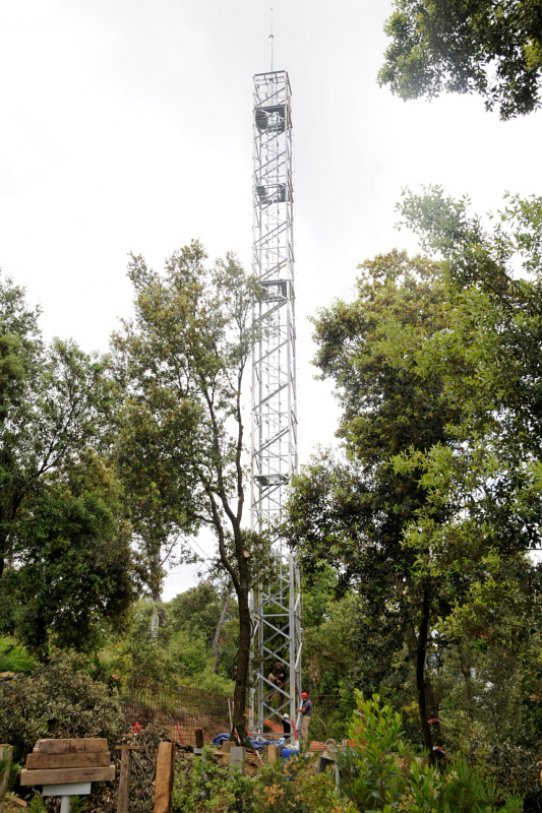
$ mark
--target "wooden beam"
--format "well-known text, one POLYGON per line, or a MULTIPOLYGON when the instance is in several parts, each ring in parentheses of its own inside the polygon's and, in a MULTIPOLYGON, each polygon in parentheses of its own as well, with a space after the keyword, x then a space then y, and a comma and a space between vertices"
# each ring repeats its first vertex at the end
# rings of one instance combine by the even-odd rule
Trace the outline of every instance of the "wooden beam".
POLYGON ((266 750, 267 752, 267 760, 269 764, 276 764, 277 760, 278 760, 279 750, 278 746, 273 744, 268 745, 266 750))
POLYGON ((159 746, 157 760, 155 791, 154 813, 171 813, 172 809, 172 797, 174 773, 175 745, 171 742, 162 742, 159 746))
POLYGON ((20 784, 24 786, 49 785, 85 782, 108 781, 113 781, 115 777, 115 766, 111 765, 107 767, 71 768, 47 769, 29 770, 25 769, 21 770, 20 784))
POLYGON ((2 800, 8 788, 13 749, 12 746, 5 744, 0 744, 0 801, 2 800))
POLYGON ((120 770, 117 809, 117 813, 128 813, 129 792, 131 768, 132 753, 130 749, 122 750, 120 770))
POLYGON ((53 754, 76 753, 85 752, 108 751, 108 745, 107 740, 103 738, 89 738, 77 739, 71 738, 69 739, 46 739, 38 740, 35 745, 33 751, 42 753, 53 754))
POLYGON ((30 770, 84 767, 101 767, 110 765, 110 755, 108 751, 97 751, 95 752, 81 752, 57 754, 34 752, 27 756, 26 761, 25 768, 30 770))

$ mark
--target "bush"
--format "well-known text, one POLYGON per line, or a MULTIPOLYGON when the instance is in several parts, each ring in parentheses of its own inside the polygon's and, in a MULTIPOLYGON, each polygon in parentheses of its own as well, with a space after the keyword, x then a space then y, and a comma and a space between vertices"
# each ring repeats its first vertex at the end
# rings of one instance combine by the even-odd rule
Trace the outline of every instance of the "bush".
POLYGON ((36 663, 36 659, 27 652, 26 648, 18 644, 14 638, 8 636, 0 638, 0 672, 8 671, 17 672, 31 672, 36 663))
POLYGON ((349 732, 355 746, 339 759, 341 771, 341 789, 359 811, 374 813, 380 811, 387 813, 398 809, 407 813, 497 813, 518 813, 523 809, 519 797, 507 796, 497 786, 494 780, 485 776, 481 771, 460 760, 454 762, 440 770, 430 764, 426 756, 417 754, 404 738, 401 715, 382 702, 377 695, 369 700, 357 693, 357 708, 349 732))
POLYGON ((229 769, 229 766, 216 765, 209 749, 204 749, 201 757, 191 762, 183 761, 175 777, 173 800, 173 813, 234 813, 254 813, 254 789, 252 781, 238 771, 229 769))
POLYGON ((340 800, 336 794, 334 776, 328 773, 314 773, 313 767, 300 757, 293 757, 282 765, 278 763, 274 766, 265 766, 258 774, 255 785, 256 810, 260 813, 317 813, 342 813, 348 811, 355 813, 354 807, 340 800))
POLYGON ((482 777, 479 770, 472 768, 464 759, 457 759, 445 775, 441 792, 441 809, 446 813, 461 813, 470 811, 488 813, 499 810, 499 813, 521 813, 523 806, 522 800, 516 797, 509 797, 506 802, 502 805, 502 793, 492 778, 482 777))
POLYGON ((301 758, 293 758, 282 764, 264 765, 253 778, 246 776, 226 765, 216 765, 209 750, 205 748, 202 757, 194 761, 182 763, 175 779, 173 809, 174 813, 356 813, 352 806, 344 806, 336 795, 333 777, 328 774, 315 774, 312 767, 301 758))
POLYGON ((82 657, 66 653, 58 653, 47 664, 38 666, 30 676, 19 674, 12 680, 0 684, 0 739, 14 745, 14 759, 22 760, 39 738, 101 736, 111 740, 119 735, 122 722, 121 706, 116 694, 112 694, 104 683, 92 679, 86 670, 86 662, 82 657))

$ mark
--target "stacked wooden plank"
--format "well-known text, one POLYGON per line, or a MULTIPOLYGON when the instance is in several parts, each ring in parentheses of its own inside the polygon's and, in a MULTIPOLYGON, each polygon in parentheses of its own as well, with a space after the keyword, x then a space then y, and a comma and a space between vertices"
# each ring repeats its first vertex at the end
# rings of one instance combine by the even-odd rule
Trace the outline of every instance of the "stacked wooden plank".
POLYGON ((106 738, 85 738, 83 739, 40 739, 35 745, 32 753, 27 756, 25 769, 22 769, 20 783, 27 786, 46 785, 59 785, 101 781, 113 781, 115 777, 115 767, 111 762, 106 738))

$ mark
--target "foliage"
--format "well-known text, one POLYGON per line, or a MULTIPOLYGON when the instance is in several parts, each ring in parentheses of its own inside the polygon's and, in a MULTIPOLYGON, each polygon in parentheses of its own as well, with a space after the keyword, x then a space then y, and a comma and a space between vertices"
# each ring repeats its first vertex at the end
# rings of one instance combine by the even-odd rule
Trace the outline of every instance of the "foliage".
POLYGON ((46 810, 45 803, 42 797, 36 794, 31 800, 28 806, 30 813, 45 813, 46 810))
POLYGON ((211 751, 206 748, 199 759, 190 762, 181 761, 180 770, 176 770, 173 795, 173 813, 214 813, 214 811, 227 811, 233 813, 254 813, 253 785, 250 779, 244 776, 238 771, 230 771, 228 766, 220 766, 213 760, 211 751))
POLYGON ((183 629, 189 631, 196 636, 201 637, 209 648, 212 643, 221 609, 221 601, 219 592, 211 581, 206 580, 176 596, 167 604, 167 612, 173 626, 177 630, 183 629))
MULTIPOLYGON (((381 690, 410 712, 415 699, 424 742, 430 752, 434 734, 426 720, 441 708, 444 735, 467 756, 476 746, 458 738, 460 713, 466 714, 468 732, 484 728, 485 756, 514 752, 525 791, 534 777, 532 745, 539 737, 540 715, 527 698, 538 696, 540 623, 538 573, 527 553, 540 545, 541 481, 539 476, 542 439, 539 362, 542 336, 540 304, 542 199, 507 198, 506 207, 487 225, 468 212, 468 202, 450 200, 438 187, 421 196, 407 194, 401 207, 405 222, 417 232, 429 257, 411 259, 395 251, 363 264, 356 299, 322 311, 316 323, 320 369, 337 384, 343 410, 339 431, 346 459, 335 460, 324 453, 301 473, 291 500, 288 532, 309 575, 328 565, 336 567, 340 586, 353 585, 359 592, 359 609, 350 640, 360 656, 352 675, 367 692, 381 690)), ((499 778, 504 778, 506 759, 499 757, 499 778)), ((513 786, 513 770, 505 778, 513 786)))
MULTIPOLYGON (((53 800, 50 798, 46 799, 36 794, 31 800, 28 806, 30 813, 47 813, 47 809, 51 809, 53 800)), ((80 796, 70 796, 70 809, 71 813, 84 813, 85 809, 85 803, 80 796)))
POLYGON ((489 110, 497 106, 503 119, 531 112, 540 106, 540 84, 542 76, 542 13, 539 0, 498 0, 494 2, 487 0, 448 0, 444 3, 437 0, 394 0, 394 10, 386 25, 386 32, 391 39, 379 77, 381 83, 389 85, 394 93, 405 99, 437 96, 443 91, 481 94, 489 110))
POLYGON ((427 259, 411 259, 397 251, 364 263, 358 286, 358 297, 350 306, 341 302, 320 314, 316 328, 320 346, 318 362, 325 374, 335 379, 340 391, 343 410, 340 430, 350 462, 336 464, 324 455, 298 476, 290 505, 288 532, 291 540, 298 548, 304 568, 312 573, 323 562, 338 568, 340 586, 354 583, 360 594, 358 637, 364 652, 365 688, 376 690, 385 674, 394 671, 393 656, 407 643, 411 663, 416 667, 420 722, 427 747, 431 748, 427 717, 423 664, 429 635, 430 612, 446 612, 446 595, 434 592, 426 574, 418 568, 416 554, 402 543, 405 529, 427 499, 417 471, 405 473, 394 470, 393 461, 398 452, 412 448, 422 450, 451 439, 449 427, 458 422, 459 410, 457 400, 449 397, 438 374, 431 367, 417 363, 425 345, 446 326, 449 294, 440 263, 427 259))
POLYGON ((30 672, 36 664, 36 660, 33 656, 29 654, 25 647, 20 645, 15 638, 9 636, 0 638, 0 672, 10 671, 15 672, 30 672))
POLYGON ((0 395, 0 495, 0 575, 7 560, 18 552, 18 544, 25 544, 16 531, 16 522, 21 512, 33 499, 44 475, 71 461, 77 461, 86 448, 96 448, 107 441, 112 407, 113 391, 106 375, 106 360, 87 356, 72 342, 63 342, 57 339, 47 346, 42 341, 37 322, 38 312, 30 310, 26 304, 23 290, 13 285, 9 278, 0 278, 0 334, 1 338, 0 395))
POLYGON ((94 455, 87 455, 76 467, 45 476, 40 492, 34 500, 31 511, 25 511, 19 520, 19 530, 25 541, 18 558, 18 567, 6 575, 6 585, 14 603, 13 620, 18 635, 34 652, 46 655, 51 645, 88 651, 93 649, 103 633, 104 621, 114 621, 120 628, 132 594, 130 571, 129 529, 122 521, 122 506, 120 489, 110 468, 94 455))
POLYGON ((279 763, 273 766, 263 765, 255 776, 251 778, 213 761, 210 750, 204 749, 202 758, 194 762, 182 762, 175 779, 173 809, 175 813, 242 813, 312 813, 341 813, 352 810, 340 801, 335 792, 333 777, 328 774, 315 774, 303 759, 291 758, 283 766, 279 763))
POLYGON ((451 690, 448 701, 442 694, 452 733, 455 710, 462 709, 469 721, 467 728, 473 735, 465 752, 493 765, 498 776, 514 787, 533 788, 536 757, 534 744, 540 737, 540 718, 536 701, 539 683, 540 598, 539 569, 524 552, 540 545, 540 512, 542 496, 539 477, 541 440, 538 362, 542 332, 540 313, 540 251, 542 199, 508 197, 506 208, 494 219, 491 230, 469 215, 466 202, 452 202, 437 188, 424 197, 408 195, 403 210, 407 223, 414 223, 428 251, 440 254, 462 296, 453 312, 446 344, 432 347, 431 362, 441 368, 447 390, 463 401, 463 413, 454 444, 422 454, 404 453, 395 462, 398 471, 417 469, 428 492, 428 502, 405 535, 406 544, 416 552, 421 566, 420 551, 430 545, 432 556, 425 564, 454 595, 454 604, 445 623, 441 623, 445 660, 441 672, 451 690), (448 515, 444 522, 436 523, 434 511, 447 505, 448 515), (454 646, 458 645, 456 680, 450 675, 454 646), (457 375, 449 358, 473 373, 457 375), (464 696, 453 709, 458 687, 464 696))
POLYGON ((397 809, 414 813, 453 813, 492 813, 498 809, 519 812, 522 808, 522 800, 511 795, 505 800, 494 782, 470 767, 462 760, 455 761, 441 770, 429 764, 426 756, 419 756, 405 740, 402 730, 402 717, 390 705, 382 703, 378 695, 366 700, 358 691, 357 706, 349 732, 353 745, 343 757, 339 756, 341 771, 341 789, 354 804, 357 810, 373 813, 379 810, 389 813, 397 809))
MULTIPOLYGON (((155 604, 149 599, 142 599, 131 606, 126 629, 120 636, 110 636, 107 647, 100 650, 98 668, 105 677, 116 673, 122 686, 177 686, 181 684, 231 696, 232 686, 229 676, 222 669, 217 673, 213 672, 212 657, 208 640, 197 622, 197 613, 193 625, 189 614, 179 617, 178 612, 183 593, 162 607, 162 622, 155 634, 151 631, 151 620, 155 604)), ((190 588, 187 602, 192 606, 193 594, 200 588, 190 588)), ((235 642, 235 629, 231 639, 235 642)))
POLYGON ((266 766, 259 771, 255 785, 256 810, 266 813, 280 813, 287 810, 293 813, 326 813, 350 811, 351 807, 338 798, 335 789, 333 776, 329 773, 316 774, 302 757, 291 757, 284 765, 266 766))
POLYGON ((32 748, 38 738, 100 736, 112 739, 118 735, 122 719, 120 703, 116 695, 103 683, 93 680, 86 670, 86 663, 81 657, 68 653, 58 653, 52 657, 48 664, 38 666, 30 676, 20 674, 13 680, 0 683, 0 726, 1 738, 15 746, 14 758, 21 761, 32 748))
POLYGON ((109 459, 115 390, 107 371, 107 359, 85 355, 74 343, 54 339, 49 346, 41 338, 37 320, 39 313, 27 306, 23 291, 6 278, 0 277, 0 575, 4 600, 0 609, 0 628, 7 633, 15 632, 34 650, 46 658, 50 641, 87 650, 94 645, 105 619, 120 621, 131 596, 129 565, 128 529, 122 515, 119 487, 112 472, 109 459))
POLYGON ((318 627, 310 627, 304 628, 304 636, 307 660, 306 665, 311 685, 317 686, 319 694, 329 694, 342 685, 346 676, 351 674, 357 660, 356 655, 352 651, 349 640, 351 633, 352 618, 355 618, 358 610, 358 598, 354 593, 349 593, 343 597, 330 602, 327 615, 318 627))
POLYGON ((238 731, 244 733, 251 631, 248 597, 263 540, 241 528, 245 497, 245 472, 242 460, 245 441, 242 402, 246 366, 256 334, 251 317, 254 301, 262 294, 254 279, 246 274, 232 255, 207 269, 203 248, 194 242, 169 258, 163 276, 150 270, 141 257, 134 257, 129 272, 135 292, 135 318, 115 340, 117 376, 127 395, 118 453, 123 478, 129 485, 132 521, 141 542, 140 552, 146 562, 147 583, 156 585, 151 591, 154 599, 159 582, 163 548, 204 525, 212 529, 217 542, 217 560, 231 581, 238 602, 239 636, 234 699, 234 721, 238 731))
POLYGON ((346 728, 353 702, 353 678, 358 662, 358 654, 352 644, 352 622, 359 614, 359 601, 356 593, 352 591, 338 596, 337 575, 330 567, 325 568, 302 581, 303 630, 304 646, 303 686, 310 687, 312 703, 311 736, 317 740, 323 741, 329 738, 342 739, 346 736, 346 728))
POLYGON ((229 587, 209 579, 199 583, 197 586, 179 594, 166 605, 165 611, 173 629, 185 632, 191 639, 197 637, 203 640, 207 649, 212 648, 213 654, 212 670, 218 674, 231 678, 235 675, 235 662, 238 634, 238 618, 234 599, 230 594, 229 587))

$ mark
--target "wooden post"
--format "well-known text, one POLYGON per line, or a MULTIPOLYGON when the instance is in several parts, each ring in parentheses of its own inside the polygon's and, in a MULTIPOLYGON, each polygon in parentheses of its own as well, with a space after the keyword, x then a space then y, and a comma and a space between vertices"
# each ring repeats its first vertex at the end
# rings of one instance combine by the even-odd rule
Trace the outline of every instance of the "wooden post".
POLYGON ((270 765, 277 763, 278 753, 278 746, 274 745, 275 744, 271 744, 267 746, 267 760, 270 765))
POLYGON ((122 748, 121 759, 119 782, 118 800, 117 807, 117 813, 128 813, 129 790, 130 784, 131 765, 132 753, 130 748, 122 748))
POLYGON ((154 813, 171 813, 172 809, 172 795, 174 774, 175 744, 171 742, 162 742, 159 746, 157 761, 155 791, 154 813))
POLYGON ((142 751, 144 746, 136 745, 120 745, 114 747, 114 750, 121 752, 121 762, 119 778, 119 786, 117 808, 117 813, 127 813, 128 809, 132 758, 132 751, 142 751))
POLYGON ((204 734, 202 728, 195 728, 195 746, 194 753, 201 753, 204 746, 204 734))
POLYGON ((0 744, 0 800, 2 800, 8 788, 9 779, 13 748, 9 745, 4 744, 0 744))
POLYGON ((245 748, 241 746, 232 746, 230 753, 230 767, 236 768, 242 772, 240 773, 244 773, 245 767, 245 748))

